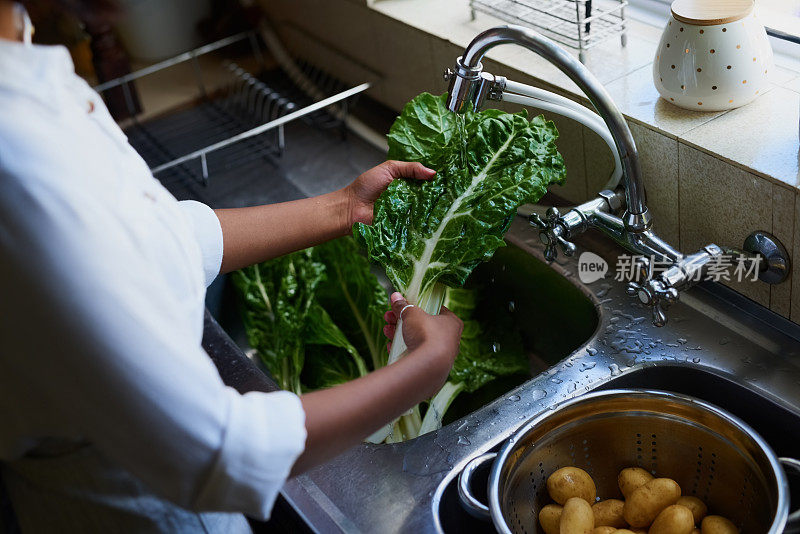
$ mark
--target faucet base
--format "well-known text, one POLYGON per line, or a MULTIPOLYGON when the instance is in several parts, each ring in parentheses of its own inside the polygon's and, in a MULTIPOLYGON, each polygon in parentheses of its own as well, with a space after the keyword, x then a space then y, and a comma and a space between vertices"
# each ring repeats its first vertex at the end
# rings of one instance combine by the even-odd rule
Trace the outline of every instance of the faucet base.
POLYGON ((779 240, 773 235, 767 232, 761 231, 755 231, 747 237, 742 248, 747 252, 761 255, 766 263, 766 268, 759 273, 759 279, 770 284, 777 284, 782 282, 788 277, 791 270, 791 261, 785 248, 779 240))

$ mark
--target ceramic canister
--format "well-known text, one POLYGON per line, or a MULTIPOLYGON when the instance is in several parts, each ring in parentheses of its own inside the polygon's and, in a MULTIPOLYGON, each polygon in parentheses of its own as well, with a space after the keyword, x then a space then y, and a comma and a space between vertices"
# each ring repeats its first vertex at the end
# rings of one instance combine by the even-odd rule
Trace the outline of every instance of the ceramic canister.
POLYGON ((715 111, 732 109, 749 103, 765 90, 770 72, 773 68, 773 54, 764 27, 757 19, 753 11, 753 0, 676 0, 672 5, 670 17, 657 49, 653 69, 655 86, 664 99, 683 108, 704 111, 715 111))

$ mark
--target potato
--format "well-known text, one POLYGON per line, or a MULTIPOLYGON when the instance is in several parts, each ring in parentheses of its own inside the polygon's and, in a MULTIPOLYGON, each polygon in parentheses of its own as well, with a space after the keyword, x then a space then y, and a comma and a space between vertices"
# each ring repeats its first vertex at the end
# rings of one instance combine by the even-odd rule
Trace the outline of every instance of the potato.
POLYGON ((644 469, 636 467, 622 469, 618 476, 618 484, 622 493, 626 499, 638 488, 650 481, 654 479, 653 475, 644 469))
POLYGON ((622 528, 628 526, 622 515, 624 505, 623 501, 616 499, 603 500, 592 505, 592 509, 595 521, 595 526, 611 526, 617 528, 622 528))
POLYGON ((678 499, 677 504, 686 507, 692 512, 695 524, 700 524, 702 520, 707 514, 707 506, 699 498, 692 496, 683 496, 678 499))
POLYGON ((538 517, 540 523, 545 534, 559 534, 559 524, 563 509, 560 505, 549 504, 543 507, 540 511, 538 517))
POLYGON ((595 502, 596 494, 596 487, 594 482, 587 472, 581 469, 574 467, 564 467, 556 471, 549 476, 546 483, 549 495, 556 503, 563 505, 572 497, 578 497, 590 504, 595 502))
POLYGON ((692 530, 691 534, 701 534, 701 530, 698 528, 696 527, 692 530))
POLYGON ((579 497, 571 497, 565 502, 559 525, 559 534, 592 534, 594 527, 594 518, 591 507, 587 501, 579 497))
POLYGON ((649 534, 690 534, 694 527, 694 522, 693 515, 690 509, 680 505, 676 504, 667 507, 658 514, 649 529, 649 534))
POLYGON ((617 529, 613 527, 609 526, 596 526, 592 532, 592 534, 615 534, 617 531, 617 529))
POLYGON ((614 534, 637 534, 632 531, 627 529, 618 529, 614 531, 614 534))
POLYGON ((711 515, 704 518, 701 524, 701 534, 738 534, 739 530, 732 522, 721 516, 711 515))
POLYGON ((681 494, 681 489, 675 481, 667 478, 657 478, 636 489, 625 502, 623 510, 623 516, 630 526, 637 527, 647 527, 653 522, 658 514, 668 506, 675 504, 681 494))

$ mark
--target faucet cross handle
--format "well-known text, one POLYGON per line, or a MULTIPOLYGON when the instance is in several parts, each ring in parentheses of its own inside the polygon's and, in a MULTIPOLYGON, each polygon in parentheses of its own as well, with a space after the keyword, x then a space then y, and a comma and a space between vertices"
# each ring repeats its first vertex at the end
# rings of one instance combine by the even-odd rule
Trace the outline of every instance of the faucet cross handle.
POLYGON ((539 228, 539 235, 540 239, 546 248, 544 253, 545 259, 549 262, 553 261, 557 256, 556 246, 558 245, 565 256, 572 256, 576 250, 576 246, 572 243, 563 237, 566 232, 566 227, 562 221, 560 211, 554 207, 550 207, 547 211, 545 220, 535 213, 532 213, 529 218, 530 224, 539 228))
POLYGON ((653 320, 653 324, 658 327, 664 326, 667 322, 667 317, 665 311, 669 305, 677 302, 679 295, 677 289, 671 286, 664 280, 660 277, 653 277, 652 268, 650 261, 642 256, 636 259, 640 272, 640 282, 633 281, 628 283, 626 291, 629 296, 637 296, 640 302, 651 308, 653 320))

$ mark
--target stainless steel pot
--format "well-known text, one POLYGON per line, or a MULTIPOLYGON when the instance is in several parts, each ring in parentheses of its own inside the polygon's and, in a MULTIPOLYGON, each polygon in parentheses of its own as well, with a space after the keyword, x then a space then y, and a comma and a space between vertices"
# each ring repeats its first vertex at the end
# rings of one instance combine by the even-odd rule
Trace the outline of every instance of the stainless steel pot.
POLYGON ((472 515, 491 519, 499 533, 541 533, 537 512, 551 501, 546 491, 546 479, 553 471, 565 466, 577 466, 587 471, 594 479, 600 498, 620 497, 616 475, 625 467, 640 466, 659 476, 673 478, 681 487, 684 495, 694 495, 706 502, 711 513, 729 517, 745 534, 796 532, 800 522, 800 510, 789 516, 788 482, 782 466, 800 472, 800 461, 788 458, 778 458, 766 442, 747 424, 724 410, 694 398, 667 392, 638 390, 613 390, 587 394, 565 403, 556 410, 534 418, 517 431, 498 452, 485 454, 470 461, 460 475, 458 488, 462 504, 472 515), (488 486, 489 506, 476 499, 470 491, 471 476, 480 464, 493 460, 488 486))

